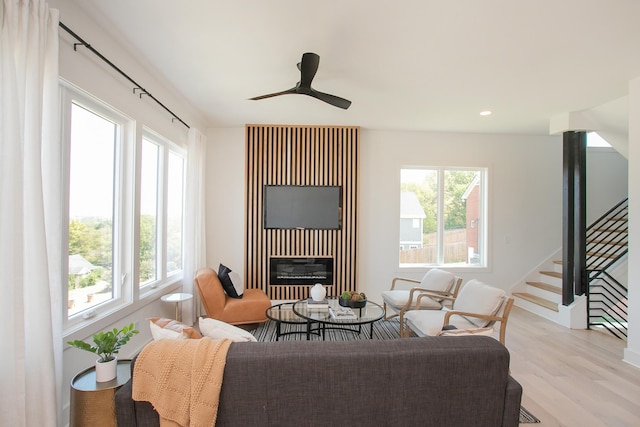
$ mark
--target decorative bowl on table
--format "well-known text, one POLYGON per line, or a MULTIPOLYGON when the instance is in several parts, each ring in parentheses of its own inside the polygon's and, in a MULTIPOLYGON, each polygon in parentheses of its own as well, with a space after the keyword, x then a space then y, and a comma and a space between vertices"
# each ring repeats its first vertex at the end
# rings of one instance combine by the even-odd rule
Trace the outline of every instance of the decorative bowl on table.
POLYGON ((365 306, 367 302, 366 295, 363 293, 344 291, 339 297, 339 305, 341 306, 355 308, 361 308, 365 306))

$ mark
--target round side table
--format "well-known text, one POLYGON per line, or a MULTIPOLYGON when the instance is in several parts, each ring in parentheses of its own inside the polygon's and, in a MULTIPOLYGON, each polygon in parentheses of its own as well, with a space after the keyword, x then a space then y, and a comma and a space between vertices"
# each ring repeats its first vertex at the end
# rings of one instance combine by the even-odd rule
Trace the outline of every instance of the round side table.
POLYGON ((181 321, 181 318, 179 308, 180 303, 187 301, 193 298, 193 295, 189 293, 174 293, 170 294, 164 295, 161 298, 162 301, 165 302, 175 303, 175 321, 181 321))
POLYGON ((77 374, 71 381, 70 412, 70 427, 92 426, 99 427, 117 427, 114 397, 116 391, 131 378, 131 360, 118 360, 116 379, 106 382, 96 382, 95 367, 91 367, 77 374))

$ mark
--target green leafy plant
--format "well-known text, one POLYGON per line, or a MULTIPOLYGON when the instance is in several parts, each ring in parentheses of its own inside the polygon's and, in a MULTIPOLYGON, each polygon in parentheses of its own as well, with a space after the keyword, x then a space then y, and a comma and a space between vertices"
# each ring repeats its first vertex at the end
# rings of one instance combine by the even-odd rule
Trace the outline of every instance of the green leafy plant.
POLYGON ((94 345, 81 340, 76 340, 67 342, 70 346, 96 354, 100 357, 99 362, 107 362, 113 360, 120 349, 123 346, 130 340, 133 335, 140 332, 134 328, 133 322, 119 330, 115 328, 112 330, 98 332, 92 336, 94 345))
POLYGON ((341 298, 344 300, 351 301, 363 301, 366 299, 366 295, 364 293, 360 292, 361 293, 355 292, 345 291, 341 294, 341 298))

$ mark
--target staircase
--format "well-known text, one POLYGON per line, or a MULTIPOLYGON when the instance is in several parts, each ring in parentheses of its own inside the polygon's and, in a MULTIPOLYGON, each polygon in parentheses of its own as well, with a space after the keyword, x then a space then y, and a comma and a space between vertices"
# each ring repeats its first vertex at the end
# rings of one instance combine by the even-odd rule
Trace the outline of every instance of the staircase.
POLYGON ((603 328, 622 339, 626 338, 627 293, 626 280, 619 280, 626 272, 626 262, 628 227, 627 221, 628 201, 625 199, 589 226, 586 233, 586 259, 587 295, 575 295, 573 303, 567 306, 562 305, 562 261, 557 260, 561 254, 560 250, 537 271, 529 275, 522 285, 518 286, 512 294, 516 305, 559 324, 575 329, 596 328, 603 328))
MULTIPOLYGON (((585 315, 586 309, 586 298, 582 296, 576 296, 574 302, 568 306, 562 306, 562 261, 552 260, 544 264, 541 270, 533 273, 524 282, 524 286, 520 286, 518 291, 512 292, 516 305, 551 321, 575 329, 586 328, 587 324, 585 315)), ((560 255, 559 251, 556 256, 560 255)))

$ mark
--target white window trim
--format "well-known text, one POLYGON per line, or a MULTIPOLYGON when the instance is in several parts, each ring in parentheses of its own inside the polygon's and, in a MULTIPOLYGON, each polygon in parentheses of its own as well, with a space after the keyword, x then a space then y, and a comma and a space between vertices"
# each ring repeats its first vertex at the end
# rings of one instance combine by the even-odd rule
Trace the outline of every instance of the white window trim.
MULTIPOLYGON (((445 268, 450 271, 467 271, 472 270, 478 272, 487 272, 491 270, 490 264, 491 260, 490 254, 490 212, 489 208, 490 202, 489 198, 491 194, 489 190, 490 180, 490 171, 489 167, 483 166, 401 166, 401 170, 409 169, 422 170, 438 170, 438 197, 442 199, 444 192, 444 172, 447 170, 464 170, 481 171, 481 191, 480 204, 479 208, 482 213, 482 220, 478 222, 478 230, 484 230, 478 233, 479 241, 478 247, 482 248, 481 255, 481 263, 470 265, 460 265, 456 264, 450 265, 444 264, 444 254, 442 250, 444 246, 444 204, 440 199, 438 204, 437 221, 437 262, 432 264, 422 263, 403 264, 399 262, 398 266, 399 270, 407 272, 417 271, 424 271, 425 268, 445 268)), ((398 237, 400 233, 398 228, 398 237)))

